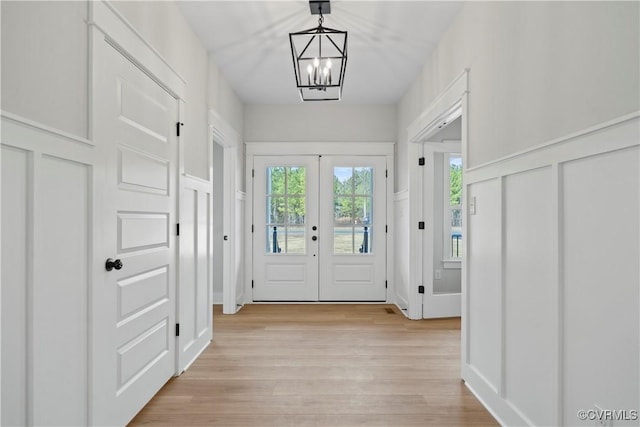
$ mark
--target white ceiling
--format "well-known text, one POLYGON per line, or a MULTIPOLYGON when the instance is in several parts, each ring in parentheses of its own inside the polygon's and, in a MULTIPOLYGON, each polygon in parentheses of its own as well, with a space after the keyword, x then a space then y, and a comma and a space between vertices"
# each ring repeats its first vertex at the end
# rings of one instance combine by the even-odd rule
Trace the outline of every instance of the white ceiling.
MULTIPOLYGON (((296 87, 288 34, 317 26, 318 17, 310 14, 308 0, 250 1, 219 1, 178 1, 179 7, 223 73, 243 102, 250 104, 293 104, 301 102, 296 87)), ((325 16, 325 26, 348 31, 348 56, 342 102, 352 104, 391 104, 397 102, 417 75, 427 57, 462 6, 461 2, 332 0, 332 13, 325 16)))

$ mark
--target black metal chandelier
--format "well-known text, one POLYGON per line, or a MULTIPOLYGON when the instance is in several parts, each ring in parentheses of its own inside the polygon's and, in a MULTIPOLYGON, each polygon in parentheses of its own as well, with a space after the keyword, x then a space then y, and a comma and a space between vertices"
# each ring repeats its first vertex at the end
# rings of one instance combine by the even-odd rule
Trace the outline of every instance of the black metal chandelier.
POLYGON ((309 0, 311 14, 319 16, 318 27, 289 34, 297 86, 302 100, 307 101, 322 101, 341 100, 342 90, 347 59, 347 32, 333 29, 323 26, 324 19, 323 15, 331 13, 330 0, 309 0))

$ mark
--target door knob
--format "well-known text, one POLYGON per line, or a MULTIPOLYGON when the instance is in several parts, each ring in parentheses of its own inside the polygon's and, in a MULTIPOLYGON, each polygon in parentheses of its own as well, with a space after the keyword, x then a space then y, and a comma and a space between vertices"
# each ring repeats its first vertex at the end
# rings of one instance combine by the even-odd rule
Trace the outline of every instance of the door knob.
POLYGON ((116 259, 114 260, 110 258, 108 258, 105 263, 105 267, 107 271, 111 271, 114 269, 119 270, 123 267, 123 263, 120 259, 116 259))
POLYGON ((312 240, 315 241, 319 238, 316 236, 312 236, 312 240))
POLYGON ((317 226, 312 226, 312 230, 315 231, 317 230, 317 226))

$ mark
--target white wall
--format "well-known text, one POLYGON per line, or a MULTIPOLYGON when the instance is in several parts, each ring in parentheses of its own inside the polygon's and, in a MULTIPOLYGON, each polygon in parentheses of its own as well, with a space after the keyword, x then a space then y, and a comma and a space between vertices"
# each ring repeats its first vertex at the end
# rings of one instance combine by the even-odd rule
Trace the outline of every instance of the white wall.
POLYGON ((87 4, 83 2, 34 2, 2 1, 1 45, 2 88, 1 109, 81 137, 87 137, 88 102, 87 97, 87 27, 85 23, 87 16, 87 4))
MULTIPOLYGON (((640 108, 640 20, 640 3, 628 2, 468 2, 398 105, 398 190, 409 187, 409 172, 416 160, 408 157, 407 128, 465 68, 469 68, 468 147, 464 177, 468 199, 476 197, 476 214, 467 217, 467 258, 463 346, 463 379, 504 425, 594 425, 576 418, 578 409, 636 409, 640 401, 639 350, 640 323, 638 258, 640 138, 636 113, 640 108), (623 230, 629 238, 616 237, 613 230, 623 230)), ((408 284, 410 292, 416 292, 414 284, 408 284)))
MULTIPOLYGON (((398 105, 398 166, 407 163, 407 127, 462 70, 469 67, 470 106, 468 167, 472 167, 638 109, 640 55, 637 2, 468 2, 427 61, 420 75, 412 84, 398 105)), ((397 189, 405 189, 408 185, 408 174, 401 166, 398 170, 397 189)))
POLYGON ((363 105, 319 104, 300 103, 299 105, 284 106, 280 105, 248 105, 245 110, 245 126, 244 134, 246 142, 394 142, 396 137, 396 118, 395 105, 383 105, 367 106, 363 105))

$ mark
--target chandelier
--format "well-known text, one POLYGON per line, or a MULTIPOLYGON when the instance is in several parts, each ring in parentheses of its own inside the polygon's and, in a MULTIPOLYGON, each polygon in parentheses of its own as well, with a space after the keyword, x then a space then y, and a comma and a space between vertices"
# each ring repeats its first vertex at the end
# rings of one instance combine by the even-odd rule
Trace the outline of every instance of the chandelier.
POLYGON ((322 101, 341 100, 342 90, 347 59, 347 32, 333 29, 323 26, 324 20, 324 14, 331 14, 330 0, 309 0, 311 15, 319 15, 318 27, 289 34, 296 82, 302 101, 322 101))

